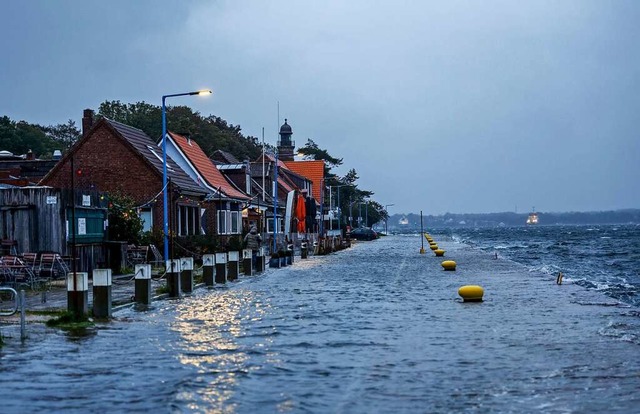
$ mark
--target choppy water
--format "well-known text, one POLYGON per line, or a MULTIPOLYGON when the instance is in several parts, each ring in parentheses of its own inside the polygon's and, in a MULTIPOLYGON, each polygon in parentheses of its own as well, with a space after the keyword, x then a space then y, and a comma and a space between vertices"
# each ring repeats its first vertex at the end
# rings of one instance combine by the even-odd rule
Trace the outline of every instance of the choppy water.
POLYGON ((531 272, 539 272, 552 275, 563 272, 565 278, 589 289, 595 289, 613 298, 640 307, 640 225, 633 225, 537 226, 502 228, 460 229, 445 232, 457 240, 490 252, 496 252, 500 255, 526 265, 531 272))
POLYGON ((558 287, 550 275, 532 270, 511 260, 494 260, 488 251, 445 240, 444 235, 435 235, 449 258, 458 261, 457 272, 444 272, 433 254, 419 255, 422 237, 396 236, 359 244, 347 251, 302 262, 212 290, 199 289, 194 295, 180 300, 156 302, 150 311, 121 310, 113 322, 99 326, 91 335, 75 336, 31 326, 29 340, 22 346, 16 338, 8 338, 0 358, 1 412, 203 412, 240 413, 272 412, 355 413, 390 412, 633 412, 640 406, 640 362, 638 358, 638 308, 617 304, 602 293, 569 283, 558 287), (484 303, 461 303, 456 292, 462 284, 481 284, 486 290, 484 303))

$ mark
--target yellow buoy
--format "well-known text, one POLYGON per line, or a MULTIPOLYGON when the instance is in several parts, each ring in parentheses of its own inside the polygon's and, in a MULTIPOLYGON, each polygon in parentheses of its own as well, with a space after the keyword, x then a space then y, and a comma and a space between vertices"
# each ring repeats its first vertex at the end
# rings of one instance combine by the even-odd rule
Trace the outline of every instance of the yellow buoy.
POLYGON ((481 302, 482 300, 484 291, 482 287, 477 285, 467 285, 459 288, 458 293, 463 299, 464 302, 481 302))
POLYGON ((438 246, 435 244, 431 245, 430 244, 430 249, 435 251, 436 250, 438 249, 438 246))
POLYGON ((441 263, 441 264, 444 269, 444 270, 453 271, 456 269, 456 262, 452 260, 446 260, 441 263))
POLYGON ((435 255, 438 256, 444 256, 445 251, 441 249, 437 249, 435 250, 434 251, 435 255))

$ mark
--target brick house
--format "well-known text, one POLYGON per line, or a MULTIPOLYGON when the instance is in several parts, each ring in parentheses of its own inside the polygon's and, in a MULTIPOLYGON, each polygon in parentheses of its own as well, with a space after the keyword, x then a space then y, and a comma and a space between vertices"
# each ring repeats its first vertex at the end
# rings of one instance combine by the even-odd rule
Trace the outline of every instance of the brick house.
MULTIPOLYGON (((41 180, 40 184, 57 188, 71 188, 71 175, 73 169, 76 190, 89 190, 130 196, 138 206, 138 211, 144 222, 144 230, 163 231, 163 170, 162 149, 147 135, 141 130, 103 117, 94 124, 91 110, 85 110, 83 120, 83 137, 66 153, 46 176, 41 180)), ((189 177, 171 158, 167 156, 167 167, 169 206, 169 221, 173 232, 183 236, 202 233, 200 204, 208 193, 189 177)))
POLYGON ((209 226, 208 234, 223 237, 221 241, 225 243, 229 236, 241 235, 243 230, 242 219, 242 212, 250 200, 249 196, 227 179, 223 175, 206 155, 197 142, 185 136, 168 131, 166 139, 167 155, 185 171, 192 181, 198 183, 200 189, 208 192, 202 205, 204 211, 209 212, 215 211, 215 216, 207 215, 208 220, 215 220, 214 227, 209 226))

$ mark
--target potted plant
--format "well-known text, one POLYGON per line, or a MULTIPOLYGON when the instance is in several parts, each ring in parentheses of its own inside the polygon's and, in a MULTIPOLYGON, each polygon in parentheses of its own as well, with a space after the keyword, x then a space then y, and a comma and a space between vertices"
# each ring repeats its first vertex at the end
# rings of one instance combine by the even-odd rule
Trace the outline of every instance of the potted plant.
POLYGON ((272 268, 279 268, 280 266, 280 257, 278 252, 273 252, 269 261, 269 267, 272 268))

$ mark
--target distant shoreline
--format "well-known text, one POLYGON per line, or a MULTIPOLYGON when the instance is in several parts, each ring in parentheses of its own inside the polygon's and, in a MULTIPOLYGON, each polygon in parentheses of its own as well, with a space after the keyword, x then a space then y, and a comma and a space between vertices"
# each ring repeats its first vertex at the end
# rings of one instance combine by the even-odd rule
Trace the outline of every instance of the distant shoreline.
MULTIPOLYGON (((561 213, 547 212, 536 212, 538 216, 538 224, 531 227, 550 225, 607 225, 640 224, 640 209, 625 209, 619 210, 592 212, 565 212, 561 213)), ((529 213, 501 212, 503 213, 469 213, 459 214, 447 213, 443 215, 423 215, 423 224, 429 228, 440 227, 490 227, 503 226, 507 227, 520 226, 527 226, 526 221, 529 213)), ((390 216, 388 220, 389 231, 415 230, 420 228, 420 215, 415 213, 408 214, 395 214, 390 216), (398 223, 403 219, 407 219, 409 224, 403 225, 398 223)))

